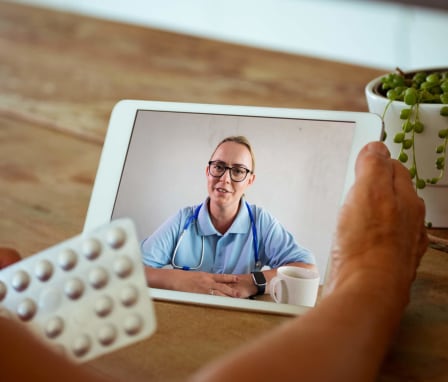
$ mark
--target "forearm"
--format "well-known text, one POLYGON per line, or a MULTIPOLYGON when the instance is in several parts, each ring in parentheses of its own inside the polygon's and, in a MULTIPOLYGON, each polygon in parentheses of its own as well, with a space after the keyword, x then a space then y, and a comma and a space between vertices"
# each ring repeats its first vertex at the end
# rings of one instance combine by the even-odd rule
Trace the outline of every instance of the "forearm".
POLYGON ((294 319, 255 342, 210 366, 197 375, 195 381, 255 380, 259 381, 284 380, 321 381, 370 381, 374 379, 388 346, 391 337, 398 325, 404 306, 405 297, 392 291, 388 297, 376 292, 376 283, 366 283, 353 280, 357 285, 349 285, 334 292, 329 298, 325 298, 313 309, 303 316, 294 319))
POLYGON ((172 269, 158 268, 153 268, 145 265, 144 270, 146 279, 149 287, 162 289, 175 290, 175 281, 176 273, 182 271, 172 269))
POLYGON ((209 294, 213 292, 214 295, 223 295, 231 297, 240 297, 238 291, 233 287, 239 280, 238 275, 222 274, 216 274, 204 272, 187 271, 176 269, 161 269, 145 267, 145 274, 149 287, 156 288, 174 290, 185 292, 209 294))
POLYGON ((0 369, 1 380, 8 381, 53 381, 76 382, 80 381, 91 382, 100 382, 111 381, 112 379, 102 377, 85 367, 75 364, 64 358, 58 353, 52 351, 29 333, 28 329, 22 325, 0 316, 0 334, 1 342, 0 353, 1 371, 0 369))

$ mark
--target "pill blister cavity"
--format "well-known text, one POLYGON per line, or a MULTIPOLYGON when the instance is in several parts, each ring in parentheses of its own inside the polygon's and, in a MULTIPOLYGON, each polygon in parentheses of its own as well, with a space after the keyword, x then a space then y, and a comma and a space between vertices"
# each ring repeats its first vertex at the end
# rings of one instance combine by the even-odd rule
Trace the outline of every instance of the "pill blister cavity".
POLYGON ((18 270, 14 275, 11 282, 12 287, 17 291, 20 292, 24 291, 28 286, 30 282, 30 277, 27 272, 26 272, 22 270, 18 270))
POLYGON ((139 315, 135 314, 131 314, 125 318, 123 326, 125 331, 128 335, 135 335, 139 333, 142 330, 143 326, 143 321, 141 317, 139 315))
POLYGON ((97 240, 93 238, 89 238, 83 243, 82 248, 82 252, 87 259, 92 260, 96 259, 100 254, 101 252, 101 243, 97 240))
POLYGON ((36 313, 37 309, 36 303, 31 299, 27 298, 26 298, 18 304, 17 309, 17 316, 24 321, 28 321, 32 319, 36 313))
POLYGON ((124 230, 119 227, 113 227, 108 231, 106 240, 107 240, 108 245, 115 249, 118 249, 122 247, 126 240, 126 234, 124 230))
POLYGON ((118 334, 116 329, 113 325, 109 324, 102 326, 98 331, 98 340, 102 345, 107 346, 112 344, 116 339, 118 334))
POLYGON ((133 264, 130 258, 125 256, 121 256, 115 260, 113 264, 113 268, 116 275, 122 278, 128 277, 132 272, 133 268, 133 264))
POLYGON ((64 249, 59 255, 58 259, 58 263, 61 268, 66 271, 68 271, 72 269, 76 266, 77 262, 78 256, 76 252, 70 249, 64 249))
POLYGON ((81 357, 88 353, 91 348, 92 344, 90 337, 84 334, 75 339, 73 342, 72 347, 72 351, 75 356, 80 357, 81 357))
POLYGON ((94 309, 96 314, 100 317, 105 317, 109 315, 112 312, 114 304, 112 298, 108 296, 101 296, 95 303, 94 309))
POLYGON ((41 281, 46 281, 50 279, 53 273, 53 267, 51 263, 47 260, 41 260, 36 264, 35 269, 35 276, 41 281))
POLYGON ((100 267, 96 267, 89 272, 88 278, 90 285, 96 289, 104 288, 103 287, 107 285, 108 279, 108 274, 106 270, 104 268, 100 267))
POLYGON ((75 278, 66 282, 64 289, 65 294, 71 299, 77 299, 82 296, 84 289, 84 285, 82 281, 76 278, 75 278))
POLYGON ((61 334, 64 329, 64 321, 61 317, 57 316, 51 318, 46 322, 45 327, 45 333, 47 337, 53 339, 57 337, 61 334))
POLYGON ((5 297, 7 293, 7 288, 5 284, 1 281, 0 282, 0 301, 2 301, 5 297))
POLYGON ((138 291, 134 286, 130 285, 124 287, 120 293, 120 300, 123 305, 127 307, 134 305, 137 302, 138 298, 138 291))

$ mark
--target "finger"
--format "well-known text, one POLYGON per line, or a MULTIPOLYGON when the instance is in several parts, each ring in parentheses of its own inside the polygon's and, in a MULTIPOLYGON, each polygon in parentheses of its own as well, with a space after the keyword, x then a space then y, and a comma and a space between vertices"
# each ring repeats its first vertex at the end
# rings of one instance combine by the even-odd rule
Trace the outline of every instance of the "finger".
POLYGON ((371 142, 363 147, 356 160, 355 167, 355 182, 349 191, 345 200, 344 205, 358 205, 359 203, 366 205, 371 205, 373 204, 382 205, 384 201, 393 200, 394 191, 393 182, 393 170, 389 152, 386 146, 380 142, 371 142))
POLYGON ((393 160, 394 178, 394 189, 400 200, 404 204, 406 209, 413 217, 417 226, 417 233, 420 235, 423 231, 426 236, 426 230, 424 229, 425 207, 423 199, 418 196, 414 183, 413 183, 408 169, 402 165, 399 161, 393 160))
POLYGON ((211 289, 210 294, 220 296, 224 296, 237 298, 241 296, 238 290, 229 286, 228 284, 217 283, 211 289))
POLYGON ((218 283, 236 283, 239 281, 239 277, 237 275, 227 274, 213 274, 213 280, 218 283))
POLYGON ((19 254, 16 250, 9 248, 0 248, 0 269, 2 269, 12 264, 21 260, 21 258, 19 254))
POLYGON ((391 178, 392 180, 393 172, 390 162, 390 154, 386 146, 380 142, 371 142, 362 149, 358 155, 355 166, 355 172, 357 180, 361 179, 365 179, 371 182, 379 180, 388 182, 391 178), (384 176, 385 172, 389 174, 391 177, 384 176))
POLYGON ((412 181, 409 170, 400 162, 397 160, 393 160, 392 163, 394 174, 394 185, 397 191, 400 192, 403 190, 410 193, 411 196, 417 197, 417 194, 415 190, 415 187, 412 181))

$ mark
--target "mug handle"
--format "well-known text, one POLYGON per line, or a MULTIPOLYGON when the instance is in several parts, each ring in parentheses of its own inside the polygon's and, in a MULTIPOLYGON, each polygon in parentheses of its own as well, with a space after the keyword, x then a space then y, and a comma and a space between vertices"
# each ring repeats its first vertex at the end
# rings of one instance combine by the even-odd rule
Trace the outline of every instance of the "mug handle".
POLYGON ((283 293, 281 293, 281 296, 279 299, 278 295, 279 291, 278 289, 278 285, 284 281, 280 278, 276 276, 275 277, 271 279, 270 286, 270 294, 276 303, 281 303, 283 302, 281 297, 283 297, 283 293))

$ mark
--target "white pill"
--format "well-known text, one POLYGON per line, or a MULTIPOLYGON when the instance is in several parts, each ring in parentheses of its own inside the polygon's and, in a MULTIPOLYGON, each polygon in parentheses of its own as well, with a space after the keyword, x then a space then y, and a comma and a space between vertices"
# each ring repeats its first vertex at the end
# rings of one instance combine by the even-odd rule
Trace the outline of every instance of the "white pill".
POLYGON ((53 272, 53 267, 51 263, 49 261, 45 260, 41 260, 36 264, 35 269, 35 274, 38 279, 42 281, 47 281, 52 276, 53 272))
POLYGON ((118 227, 112 227, 107 234, 107 239, 106 237, 107 242, 112 248, 117 249, 121 247, 122 247, 126 240, 126 234, 124 230, 118 227))
POLYGON ((28 298, 27 298, 22 301, 21 301, 17 307, 17 313, 20 318, 25 321, 28 321, 32 319, 36 313, 37 309, 37 307, 34 301, 28 298))
POLYGON ((13 277, 11 282, 12 286, 15 290, 20 292, 25 290, 28 286, 30 282, 30 278, 28 274, 24 271, 20 270, 21 271, 17 271, 13 277))

